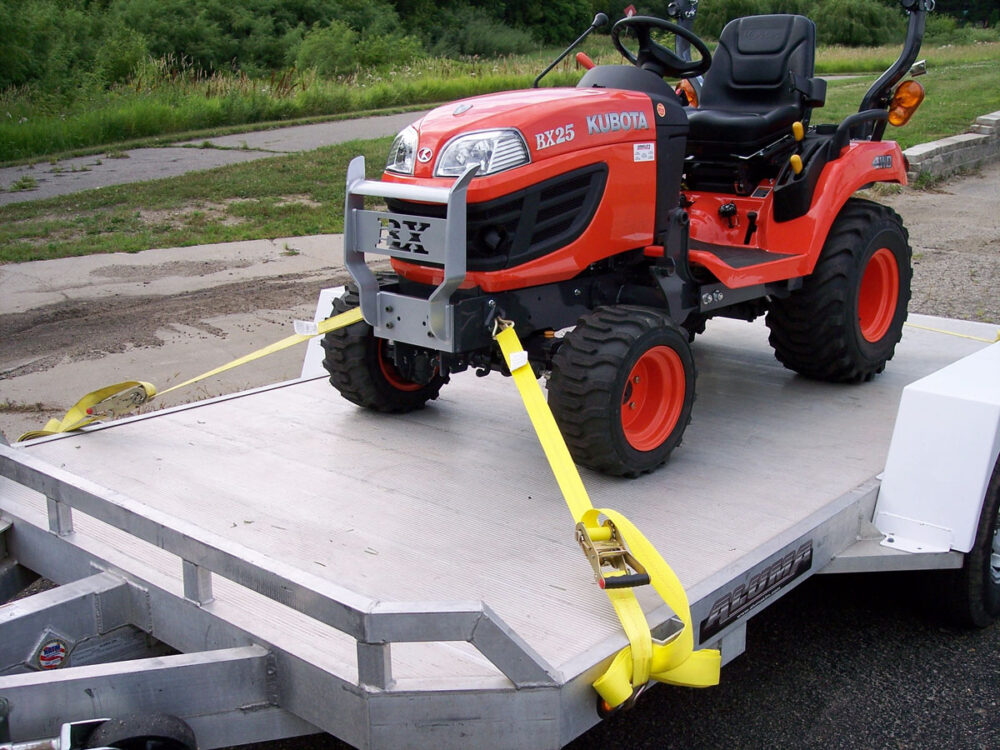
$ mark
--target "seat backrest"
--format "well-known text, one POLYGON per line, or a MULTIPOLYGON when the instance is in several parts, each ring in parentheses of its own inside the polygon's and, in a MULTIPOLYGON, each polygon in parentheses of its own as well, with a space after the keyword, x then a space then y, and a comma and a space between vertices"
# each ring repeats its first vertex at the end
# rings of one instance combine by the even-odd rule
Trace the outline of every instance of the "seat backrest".
POLYGON ((803 115, 807 117, 808 88, 814 73, 815 41, 815 24, 805 16, 782 14, 744 17, 732 20, 723 29, 711 67, 704 77, 699 106, 706 109, 720 109, 747 112, 765 112, 779 106, 792 105, 803 108, 803 115))

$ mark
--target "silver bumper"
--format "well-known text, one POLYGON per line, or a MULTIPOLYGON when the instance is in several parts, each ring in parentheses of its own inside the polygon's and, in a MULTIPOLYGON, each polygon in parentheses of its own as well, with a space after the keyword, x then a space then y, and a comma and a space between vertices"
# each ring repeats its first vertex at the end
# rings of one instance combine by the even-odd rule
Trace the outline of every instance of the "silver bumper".
POLYGON ((344 232, 344 253, 345 265, 358 286, 362 313, 377 337, 448 352, 455 352, 454 308, 449 299, 466 278, 466 191, 478 167, 470 167, 450 188, 403 185, 365 179, 365 157, 359 156, 352 160, 347 171, 344 232), (380 290, 375 276, 364 260, 366 254, 386 255, 404 260, 441 265, 444 271, 444 279, 427 300, 380 290), (446 205, 446 218, 432 218, 364 209, 364 196, 371 196, 446 205))

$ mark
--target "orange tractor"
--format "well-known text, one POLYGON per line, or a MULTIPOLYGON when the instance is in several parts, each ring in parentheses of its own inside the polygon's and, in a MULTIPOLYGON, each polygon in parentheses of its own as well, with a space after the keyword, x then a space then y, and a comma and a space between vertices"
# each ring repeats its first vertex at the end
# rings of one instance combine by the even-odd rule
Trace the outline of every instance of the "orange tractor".
POLYGON ((347 179, 344 261, 356 284, 334 305, 337 312, 359 304, 365 321, 328 334, 323 343, 332 383, 349 401, 381 412, 419 409, 436 396, 451 374, 473 368, 481 375, 507 368, 492 338, 501 320, 514 323, 537 375, 547 374, 549 404, 576 462, 606 473, 633 477, 658 467, 681 441, 695 398, 695 366, 690 343, 714 315, 750 320, 764 314, 776 356, 785 366, 807 377, 849 383, 870 380, 891 360, 907 314, 912 271, 907 232, 894 211, 853 194, 874 182, 906 183, 906 162, 896 142, 881 140, 887 121, 903 125, 924 95, 918 82, 905 78, 919 50, 930 0, 900 0, 909 22, 901 57, 871 86, 857 113, 836 124, 811 124, 813 110, 825 104, 826 81, 814 76, 815 25, 802 15, 739 17, 725 26, 714 54, 685 24, 636 15, 615 22, 610 36, 628 64, 590 67, 575 88, 536 88, 469 98, 436 108, 396 136, 380 180, 366 180, 364 158, 352 160, 347 179), (701 55, 693 61, 657 41, 661 32, 673 33, 701 55), (700 78, 697 106, 664 80, 700 78), (366 253, 390 256, 393 274, 376 275, 364 261, 366 253), (384 210, 365 209, 366 196, 384 202, 384 210))

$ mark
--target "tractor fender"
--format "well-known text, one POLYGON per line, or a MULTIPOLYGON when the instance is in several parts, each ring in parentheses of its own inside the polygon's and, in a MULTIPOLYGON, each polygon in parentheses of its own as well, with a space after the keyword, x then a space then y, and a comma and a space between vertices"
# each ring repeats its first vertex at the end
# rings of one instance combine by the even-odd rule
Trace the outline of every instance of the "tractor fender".
POLYGON ((848 199, 859 189, 876 182, 907 184, 905 159, 897 143, 893 141, 855 141, 847 145, 838 157, 827 162, 818 179, 809 210, 804 215, 789 221, 776 221, 772 213, 760 228, 760 245, 772 252, 792 253, 800 257, 799 270, 803 276, 812 273, 833 222, 848 199))

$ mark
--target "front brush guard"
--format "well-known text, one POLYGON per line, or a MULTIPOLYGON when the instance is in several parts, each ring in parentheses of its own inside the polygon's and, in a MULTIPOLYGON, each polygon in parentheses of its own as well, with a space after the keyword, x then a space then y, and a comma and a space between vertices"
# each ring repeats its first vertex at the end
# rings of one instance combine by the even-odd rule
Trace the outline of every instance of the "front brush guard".
POLYGON ((377 337, 448 352, 456 352, 455 310, 450 298, 466 278, 466 195, 468 186, 478 167, 469 167, 450 188, 399 184, 365 179, 365 157, 359 156, 351 161, 347 171, 344 230, 344 262, 359 289, 360 307, 365 320, 372 326, 377 337), (377 279, 365 261, 365 253, 385 255, 407 261, 441 265, 445 277, 427 299, 380 290, 377 279), (364 209, 364 196, 378 197, 447 205, 445 219, 364 209))

